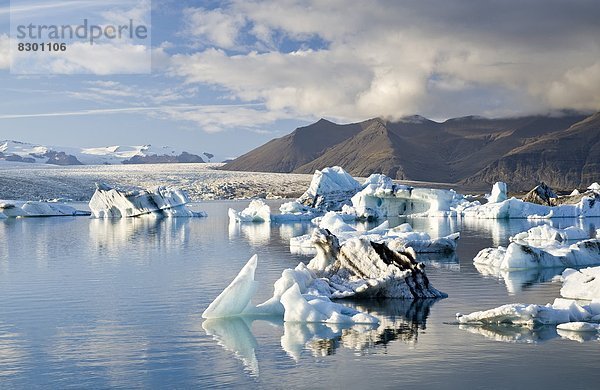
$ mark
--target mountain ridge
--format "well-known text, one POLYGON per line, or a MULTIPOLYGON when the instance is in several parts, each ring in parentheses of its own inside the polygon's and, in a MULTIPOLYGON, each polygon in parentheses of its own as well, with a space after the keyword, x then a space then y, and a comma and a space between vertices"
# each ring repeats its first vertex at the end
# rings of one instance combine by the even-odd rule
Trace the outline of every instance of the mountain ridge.
POLYGON ((506 181, 513 191, 528 190, 542 181, 558 189, 583 188, 600 177, 600 132, 600 113, 591 114, 566 111, 559 115, 533 115, 518 117, 493 119, 471 116, 452 118, 442 122, 436 122, 420 116, 412 116, 396 122, 377 118, 346 125, 323 120, 296 129, 290 134, 270 141, 223 166, 224 170, 307 173, 338 164, 354 176, 367 176, 373 173, 383 173, 395 179, 447 183, 475 189, 485 189, 496 181, 506 181), (553 139, 561 145, 552 154, 543 152, 552 146, 553 139))

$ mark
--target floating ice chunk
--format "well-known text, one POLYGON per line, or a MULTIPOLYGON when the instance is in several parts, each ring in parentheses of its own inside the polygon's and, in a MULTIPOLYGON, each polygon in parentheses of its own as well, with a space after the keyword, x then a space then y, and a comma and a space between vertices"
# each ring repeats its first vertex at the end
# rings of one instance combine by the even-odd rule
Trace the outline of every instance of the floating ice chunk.
POLYGON ((544 306, 532 304, 528 305, 524 304, 507 304, 488 310, 475 312, 465 315, 458 313, 457 318, 458 322, 462 324, 468 324, 472 323, 477 324, 485 323, 496 324, 503 324, 524 325, 528 326, 539 325, 557 324, 569 322, 569 309, 555 309, 549 304, 544 306))
POLYGON ((589 300, 596 299, 600 299, 600 267, 591 267, 579 270, 569 269, 565 270, 562 275, 563 282, 563 286, 560 291, 561 295, 568 298, 589 300))
POLYGON ((202 314, 202 318, 218 318, 233 317, 242 315, 250 305, 251 300, 256 291, 258 286, 254 278, 257 265, 257 256, 253 255, 235 278, 208 307, 202 314))
POLYGON ((255 199, 250 202, 249 206, 240 212, 238 212, 230 207, 228 211, 229 218, 231 223, 242 222, 269 222, 271 219, 271 213, 270 208, 263 200, 259 199, 255 199))
POLYGON ((183 191, 175 188, 160 186, 153 189, 124 192, 113 188, 105 184, 96 184, 97 188, 89 203, 89 206, 92 212, 92 216, 98 218, 110 218, 133 217, 145 215, 176 217, 184 217, 207 216, 203 212, 197 213, 189 209, 186 205, 189 201, 187 194, 183 191))
POLYGON ((597 332, 600 328, 600 324, 596 324, 587 322, 568 322, 570 323, 565 323, 557 325, 557 329, 568 331, 577 332, 597 332))
POLYGON ((570 196, 573 196, 580 195, 580 191, 578 189, 574 189, 570 194, 570 196))
POLYGON ((417 188, 393 183, 389 177, 382 175, 372 175, 365 183, 365 188, 352 197, 352 207, 345 208, 344 212, 355 215, 359 219, 373 219, 404 215, 433 216, 456 216, 459 209, 474 204, 465 200, 463 196, 452 190, 417 188))
POLYGON ((58 202, 25 201, 4 201, 0 200, 0 218, 13 217, 40 217, 63 216, 71 216, 90 215, 89 212, 78 210, 71 206, 58 202))
POLYGON ((284 307, 284 321, 289 322, 312 322, 335 323, 362 323, 371 324, 379 322, 376 318, 364 313, 362 313, 348 307, 331 302, 328 298, 318 297, 308 300, 301 294, 298 284, 294 284, 284 292, 281 298, 281 302, 284 307))
POLYGON ((511 236, 511 241, 518 242, 524 242, 540 244, 545 242, 549 243, 562 242, 570 240, 581 240, 588 239, 589 235, 585 230, 572 226, 562 229, 557 229, 545 224, 534 227, 525 232, 519 233, 512 237, 511 236))
POLYGON ((362 189, 361 185, 350 175, 339 166, 325 168, 320 171, 316 169, 309 187, 305 193, 297 201, 306 206, 324 211, 339 211, 344 204, 348 204, 351 197, 362 189))
MULTIPOLYGON (((373 229, 366 231, 358 231, 353 227, 344 222, 343 216, 337 213, 329 212, 317 221, 319 228, 328 230, 336 235, 341 244, 352 238, 362 238, 381 243, 387 243, 393 250, 404 250, 409 247, 413 248, 417 253, 450 253, 455 251, 460 234, 456 233, 436 239, 432 239, 426 232, 414 232, 410 224, 406 223, 390 229, 388 220, 373 229)), ((290 249, 292 253, 311 255, 316 253, 316 248, 309 234, 301 236, 290 238, 290 249)))
POLYGON ((363 238, 352 238, 340 247, 336 237, 326 230, 322 229, 316 229, 313 233, 313 240, 317 248, 317 255, 307 266, 321 279, 321 285, 317 287, 320 294, 333 298, 360 297, 372 298, 377 297, 410 299, 417 298, 438 298, 448 296, 433 287, 429 282, 424 270, 424 265, 415 261, 416 255, 410 248, 402 253, 390 249, 384 244, 378 244, 363 238))
POLYGON ((579 202, 575 204, 563 204, 556 206, 550 206, 531 203, 523 201, 514 197, 498 203, 490 203, 468 207, 462 211, 462 216, 466 218, 495 219, 504 219, 521 218, 536 219, 590 217, 595 217, 600 216, 600 203, 596 197, 588 196, 583 196, 579 202))
POLYGON ((588 189, 594 191, 600 191, 600 184, 596 182, 595 182, 589 186, 588 189))
POLYGON ((496 203, 501 202, 507 199, 507 187, 506 183, 502 182, 496 182, 493 186, 491 193, 489 197, 487 197, 488 203, 496 203))
POLYGON ((318 295, 318 287, 312 285, 319 282, 312 273, 302 262, 294 269, 283 270, 282 277, 275 282, 273 297, 258 306, 252 306, 251 301, 257 287, 254 277, 258 258, 255 254, 248 262, 232 282, 209 306, 202 314, 203 318, 209 319, 253 315, 279 315, 284 317, 284 321, 305 322, 352 323, 375 323, 379 321, 374 317, 332 302, 326 296, 318 295))
POLYGON ((578 228, 557 229, 543 225, 530 229, 526 232, 515 235, 508 247, 488 248, 481 250, 474 259, 474 263, 503 270, 535 268, 586 266, 600 264, 600 240, 594 239, 579 241, 570 245, 560 242, 588 235, 578 228))
POLYGON ((600 229, 597 229, 596 232, 596 238, 599 239, 600 239, 600 229))

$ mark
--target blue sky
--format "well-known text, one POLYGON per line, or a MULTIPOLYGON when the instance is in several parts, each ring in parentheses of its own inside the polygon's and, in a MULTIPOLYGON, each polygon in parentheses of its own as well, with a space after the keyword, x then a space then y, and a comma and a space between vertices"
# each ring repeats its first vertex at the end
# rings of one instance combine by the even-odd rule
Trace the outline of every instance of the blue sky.
MULTIPOLYGON (((600 109, 600 6, 597 1, 556 1, 552 0, 498 1, 331 1, 270 0, 256 1, 153 1, 151 6, 152 74, 113 75, 118 66, 127 66, 127 57, 115 55, 101 67, 87 62, 87 74, 63 74, 31 76, 15 75, 9 73, 8 35, 10 30, 8 0, 0 1, 0 138, 67 146, 101 146, 119 144, 150 144, 175 146, 192 152, 210 151, 221 158, 237 156, 265 142, 323 117, 342 123, 378 116, 395 119, 415 113, 439 120, 464 115, 504 116, 546 112, 564 108, 593 111, 600 109)), ((53 6, 66 2, 21 0, 20 4, 53 6)), ((78 0, 74 3, 84 8, 86 1, 78 0)), ((110 11, 110 2, 95 2, 102 4, 110 11)), ((72 7, 75 17, 79 8, 72 7)))

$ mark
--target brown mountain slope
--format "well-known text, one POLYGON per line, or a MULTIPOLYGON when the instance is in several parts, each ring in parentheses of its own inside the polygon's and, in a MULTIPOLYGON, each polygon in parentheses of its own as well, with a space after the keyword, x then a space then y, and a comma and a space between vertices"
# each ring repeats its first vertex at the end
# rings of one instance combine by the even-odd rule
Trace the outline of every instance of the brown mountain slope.
POLYGON ((596 113, 564 130, 560 130, 544 135, 539 138, 514 149, 490 164, 473 176, 466 178, 463 182, 468 185, 479 183, 489 184, 498 181, 506 181, 512 185, 513 190, 525 190, 543 181, 555 189, 564 190, 575 188, 584 188, 596 181, 600 181, 600 113, 596 113))
POLYGON ((294 170, 295 173, 312 173, 316 169, 321 169, 328 166, 339 165, 355 176, 367 176, 373 173, 382 173, 393 178, 410 180, 418 176, 421 180, 432 181, 447 181, 451 173, 439 153, 430 153, 427 149, 431 145, 423 145, 422 138, 427 137, 430 143, 437 135, 446 136, 439 129, 439 124, 432 121, 426 121, 419 123, 390 123, 377 119, 373 119, 370 126, 353 137, 329 149, 320 157, 294 170))
POLYGON ((363 129, 363 124, 359 123, 344 125, 339 125, 322 119, 312 125, 298 128, 290 134, 280 138, 274 139, 263 145, 239 157, 225 165, 222 169, 231 170, 269 172, 291 172, 296 168, 313 160, 321 155, 326 149, 339 143, 355 135, 363 129))
POLYGON ((375 119, 348 125, 339 125, 323 120, 309 126, 297 129, 290 135, 273 140, 226 165, 223 169, 307 173, 329 166, 340 165, 354 176, 367 176, 372 173, 382 173, 397 179, 454 183, 481 189, 498 180, 507 181, 513 190, 528 189, 542 180, 558 188, 589 185, 589 179, 597 176, 599 158, 596 145, 598 114, 592 116, 564 111, 561 116, 532 116, 503 119, 488 119, 477 117, 456 118, 440 123, 416 116, 393 122, 375 119), (561 139, 555 152, 550 152, 556 139, 561 139))

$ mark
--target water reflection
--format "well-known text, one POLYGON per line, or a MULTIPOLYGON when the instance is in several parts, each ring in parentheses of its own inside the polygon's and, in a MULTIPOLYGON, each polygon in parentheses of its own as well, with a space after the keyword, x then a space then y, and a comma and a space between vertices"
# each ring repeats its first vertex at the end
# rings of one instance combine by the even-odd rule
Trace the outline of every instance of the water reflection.
POLYGON ((251 246, 259 247, 260 246, 265 246, 269 244, 271 237, 271 228, 270 223, 259 223, 247 222, 238 223, 230 221, 228 230, 229 232, 229 239, 234 240, 240 237, 244 237, 248 241, 251 246))
POLYGON ((69 365, 77 364, 83 372, 58 373, 62 380, 66 380, 65 375, 80 375, 79 382, 82 387, 87 387, 81 383, 86 378, 93 378, 93 373, 100 371, 104 373, 108 382, 108 387, 119 387, 131 388, 141 386, 137 379, 130 374, 145 365, 150 358, 150 343, 137 327, 106 320, 100 320, 93 324, 85 325, 76 325, 58 328, 53 341, 46 351, 51 361, 69 365))
POLYGON ((459 329, 464 330, 470 333, 477 334, 489 339, 496 341, 510 343, 538 343, 547 341, 559 337, 555 326, 542 326, 531 328, 525 326, 505 325, 501 324, 495 325, 488 324, 484 325, 474 325, 460 324, 459 329))
POLYGON ((493 324, 478 325, 460 324, 459 329, 464 330, 470 333, 477 334, 489 339, 496 341, 508 343, 539 343, 548 341, 557 338, 575 341, 582 343, 588 341, 596 341, 600 340, 600 333, 596 332, 581 332, 557 329, 556 326, 548 325, 531 327, 506 324, 493 324))
POLYGON ((418 261, 426 265, 426 269, 428 268, 443 269, 457 272, 460 271, 460 266, 459 259, 455 253, 446 254, 444 253, 417 253, 417 261, 418 261))
POLYGON ((112 257, 118 257, 122 255, 123 251, 141 249, 136 247, 143 243, 143 250, 158 250, 188 246, 190 238, 189 218, 142 218, 104 219, 90 219, 89 224, 89 240, 95 250, 104 255, 112 257))
POLYGON ((361 355, 376 353, 381 348, 396 340, 414 345, 418 340, 419 332, 426 328, 426 321, 432 305, 438 300, 434 299, 411 300, 395 299, 386 300, 352 301, 344 300, 343 304, 368 313, 378 318, 380 324, 354 324, 298 323, 284 322, 276 318, 233 318, 206 320, 202 325, 207 334, 226 350, 233 353, 243 364, 246 370, 253 376, 259 376, 259 369, 256 351, 258 344, 251 330, 253 320, 267 321, 273 325, 284 328, 280 341, 282 350, 295 361, 299 362, 304 351, 308 351, 315 357, 333 356, 340 347, 350 349, 361 355))
POLYGON ((506 286, 508 293, 512 295, 519 293, 533 285, 545 282, 550 281, 555 277, 562 274, 566 267, 552 268, 543 268, 519 270, 511 271, 503 270, 485 265, 474 263, 474 267, 484 276, 491 276, 503 280, 506 286))
POLYGON ((252 320, 238 317, 232 318, 205 320, 201 326, 206 331, 207 335, 212 336, 215 341, 226 350, 232 352, 236 358, 242 362, 246 370, 253 376, 259 376, 259 370, 258 362, 255 351, 258 345, 256 340, 250 329, 252 320))
POLYGON ((20 341, 20 335, 12 331, 13 327, 0 322, 0 378, 6 377, 20 373, 24 364, 25 358, 25 352, 22 347, 20 341))

